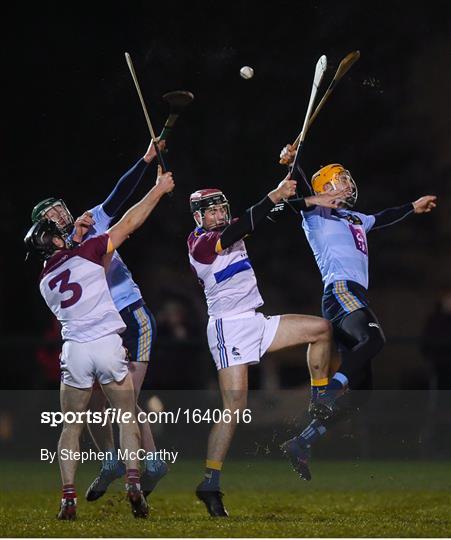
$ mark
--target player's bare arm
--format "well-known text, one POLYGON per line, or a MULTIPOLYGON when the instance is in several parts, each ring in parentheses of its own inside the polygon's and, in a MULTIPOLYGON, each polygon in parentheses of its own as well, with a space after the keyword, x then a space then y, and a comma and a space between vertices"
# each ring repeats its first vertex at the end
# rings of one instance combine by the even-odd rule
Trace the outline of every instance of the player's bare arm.
POLYGON ((340 190, 337 190, 333 192, 321 193, 309 196, 304 198, 305 204, 307 208, 318 206, 329 208, 338 208, 342 206, 344 200, 350 195, 351 191, 349 187, 347 187, 340 190))
POLYGON ((171 172, 162 174, 160 167, 159 170, 157 180, 155 185, 147 194, 144 198, 126 212, 119 222, 107 231, 109 235, 112 244, 116 250, 134 231, 136 231, 143 224, 165 194, 171 192, 174 188, 175 184, 171 172))

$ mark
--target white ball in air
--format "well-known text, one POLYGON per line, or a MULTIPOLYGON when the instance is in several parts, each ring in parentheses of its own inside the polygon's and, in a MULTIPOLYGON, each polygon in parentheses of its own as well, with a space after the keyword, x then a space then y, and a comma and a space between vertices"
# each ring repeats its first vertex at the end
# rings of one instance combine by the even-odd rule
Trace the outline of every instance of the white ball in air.
POLYGON ((240 76, 245 79, 250 79, 253 77, 254 73, 254 71, 252 67, 248 66, 243 66, 240 70, 240 76))

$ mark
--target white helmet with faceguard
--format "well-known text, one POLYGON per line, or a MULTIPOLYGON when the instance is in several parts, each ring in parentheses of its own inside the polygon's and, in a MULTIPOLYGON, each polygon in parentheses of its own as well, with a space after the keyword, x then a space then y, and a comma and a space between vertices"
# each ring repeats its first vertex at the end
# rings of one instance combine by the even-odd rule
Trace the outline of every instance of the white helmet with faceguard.
POLYGON ((225 196, 221 190, 214 188, 209 188, 207 189, 198 190, 190 195, 190 208, 196 223, 199 227, 204 227, 204 221, 205 211, 210 209, 223 208, 225 211, 224 221, 210 228, 221 227, 230 224, 231 220, 230 206, 225 196))

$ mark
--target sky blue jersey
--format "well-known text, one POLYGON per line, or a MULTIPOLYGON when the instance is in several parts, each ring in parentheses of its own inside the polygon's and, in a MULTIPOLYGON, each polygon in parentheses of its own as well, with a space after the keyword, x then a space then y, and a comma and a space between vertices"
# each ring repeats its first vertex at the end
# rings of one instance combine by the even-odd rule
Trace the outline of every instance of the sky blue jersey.
MULTIPOLYGON (((141 299, 142 297, 140 290, 136 283, 133 281, 131 273, 116 250, 115 250, 106 276, 111 295, 116 308, 120 311, 129 305, 141 299)), ((88 211, 92 213, 95 224, 82 239, 85 240, 93 236, 103 233, 109 229, 112 218, 106 214, 101 204, 88 211)))
POLYGON ((317 206, 313 210, 300 212, 303 217, 302 226, 314 255, 321 274, 325 289, 330 284, 339 280, 350 280, 358 283, 368 289, 368 248, 366 234, 375 225, 375 217, 350 210, 341 209, 335 210, 317 206))

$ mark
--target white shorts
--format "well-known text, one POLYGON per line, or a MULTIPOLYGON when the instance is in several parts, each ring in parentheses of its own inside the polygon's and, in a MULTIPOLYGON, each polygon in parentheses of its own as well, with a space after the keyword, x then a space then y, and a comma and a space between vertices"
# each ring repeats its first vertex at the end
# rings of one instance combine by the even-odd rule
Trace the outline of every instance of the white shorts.
POLYGON ((66 341, 63 345, 60 359, 61 375, 61 379, 63 383, 76 388, 91 388, 96 378, 100 384, 107 384, 113 381, 119 382, 123 380, 128 372, 128 364, 126 351, 122 344, 122 338, 117 334, 111 334, 98 339, 87 342, 81 343, 73 341, 66 341))
POLYGON ((210 319, 207 328, 207 334, 210 350, 218 370, 234 365, 245 364, 257 364, 270 346, 276 334, 280 320, 280 315, 268 316, 258 312, 251 311, 234 316, 218 319, 210 319))

